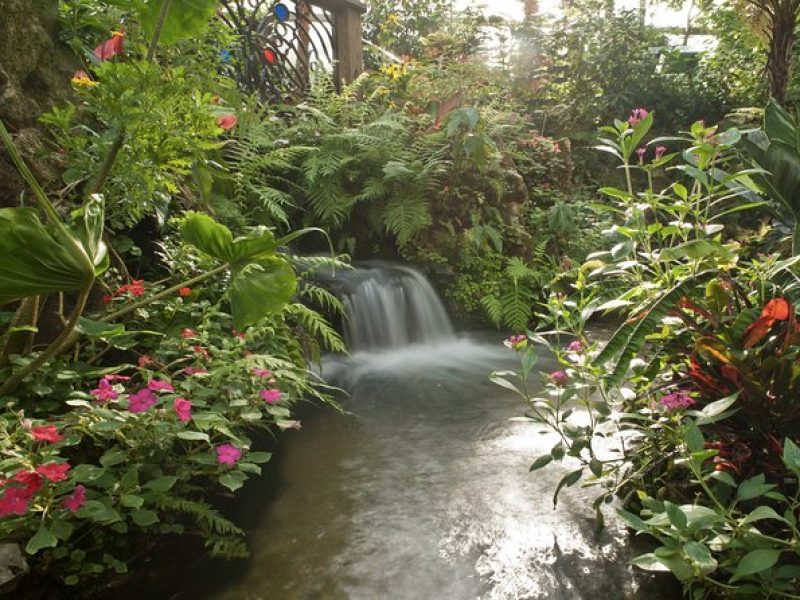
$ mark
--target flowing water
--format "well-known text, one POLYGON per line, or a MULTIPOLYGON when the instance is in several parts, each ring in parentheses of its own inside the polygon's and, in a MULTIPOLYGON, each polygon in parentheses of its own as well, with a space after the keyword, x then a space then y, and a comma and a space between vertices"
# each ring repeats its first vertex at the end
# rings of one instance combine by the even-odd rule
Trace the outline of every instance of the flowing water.
MULTIPOLYGON (((323 372, 350 395, 343 403, 350 415, 321 410, 304 420, 303 430, 282 436, 273 476, 265 479, 258 517, 247 533, 253 556, 243 570, 220 590, 192 595, 220 600, 324 599, 487 599, 674 598, 676 592, 656 591, 652 581, 636 577, 626 563, 631 557, 624 532, 615 521, 597 538, 588 499, 592 494, 575 488, 563 493, 555 511, 551 493, 569 466, 553 465, 532 474, 527 471, 532 460, 550 450, 557 440, 530 423, 511 421, 522 412, 521 403, 487 380, 491 370, 514 368, 514 354, 502 346, 499 334, 482 339, 456 335, 436 294, 421 274, 404 267, 375 265, 339 276, 336 284, 350 314, 345 331, 354 353, 348 358, 329 358, 323 372)), ((546 359, 539 367, 548 371, 556 366, 546 359)))

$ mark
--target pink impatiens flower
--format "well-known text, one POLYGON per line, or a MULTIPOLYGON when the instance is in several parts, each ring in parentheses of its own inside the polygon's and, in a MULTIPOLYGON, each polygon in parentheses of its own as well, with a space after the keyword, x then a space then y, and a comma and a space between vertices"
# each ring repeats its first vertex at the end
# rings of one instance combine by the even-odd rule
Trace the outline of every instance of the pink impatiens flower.
POLYGON ((148 389, 152 391, 158 391, 173 392, 174 388, 171 383, 161 380, 157 379, 153 379, 148 382, 148 389))
POLYGON ((35 472, 51 482, 58 482, 66 480, 67 474, 71 467, 68 463, 60 463, 50 462, 36 467, 35 472))
POLYGON ((224 444, 216 447, 217 463, 232 466, 241 458, 242 452, 235 446, 231 444, 224 444))
POLYGON ((569 380, 569 376, 566 371, 560 370, 562 371, 557 371, 550 374, 549 378, 551 382, 558 386, 563 386, 567 384, 569 380))
POLYGON ((636 125, 648 116, 649 114, 647 110, 643 108, 636 108, 632 110, 632 112, 627 120, 628 124, 632 127, 636 125))
POLYGON ((98 387, 89 392, 95 397, 97 401, 103 403, 118 399, 118 394, 114 389, 108 377, 103 377, 98 383, 98 387))
POLYGON ((129 406, 128 410, 132 413, 141 413, 147 411, 158 402, 158 398, 156 396, 150 389, 145 388, 129 397, 129 406))
POLYGON ((44 425, 40 426, 32 427, 31 434, 34 440, 49 443, 56 443, 63 440, 64 436, 58 433, 57 427, 54 425, 44 425))
POLYGON ((253 370, 252 368, 252 374, 257 377, 270 377, 274 374, 271 370, 267 369, 254 368, 253 370))
POLYGON ((666 147, 662 145, 658 145, 655 149, 655 159, 656 161, 661 159, 665 154, 667 150, 667 148, 666 147))
POLYGON ((188 422, 191 418, 191 414, 192 404, 189 400, 179 397, 174 400, 173 408, 177 416, 179 421, 184 422, 188 422))
POLYGON ((209 370, 202 368, 189 366, 183 369, 183 373, 190 376, 194 375, 203 374, 207 374, 209 370))
POLYGON ((260 391, 260 395, 263 400, 269 404, 273 405, 278 403, 281 398, 281 394, 280 390, 276 389, 265 389, 260 391))
POLYGON ((193 329, 189 328, 186 328, 181 331, 181 337, 185 338, 186 339, 190 338, 197 337, 197 332, 193 329))
POLYGON ((83 485, 79 484, 75 487, 73 494, 64 499, 63 504, 65 508, 74 513, 85 504, 86 499, 85 488, 83 485))
POLYGON ((688 392, 682 390, 678 390, 664 396, 659 400, 659 404, 667 410, 671 412, 682 409, 690 408, 697 403, 691 398, 688 392))
POLYGON ((23 488, 7 488, 0 497, 0 518, 11 515, 22 516, 27 513, 31 498, 23 488))
POLYGON ((574 353, 581 353, 584 349, 583 343, 579 340, 575 340, 566 346, 565 349, 567 352, 574 353))

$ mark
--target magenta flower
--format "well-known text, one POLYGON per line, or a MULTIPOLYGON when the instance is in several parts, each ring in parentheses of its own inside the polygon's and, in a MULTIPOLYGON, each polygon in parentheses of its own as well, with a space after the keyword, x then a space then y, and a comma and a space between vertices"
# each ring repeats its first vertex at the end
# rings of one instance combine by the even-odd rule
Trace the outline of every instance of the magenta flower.
POLYGON ((110 382, 121 381, 130 381, 132 377, 128 376, 121 375, 115 374, 109 374, 111 375, 106 375, 102 378, 110 382))
POLYGON ((158 402, 158 398, 156 396, 151 390, 145 388, 129 396, 129 406, 128 410, 132 413, 141 413, 147 411, 158 402))
POLYGON ((271 370, 267 369, 254 368, 253 370, 252 368, 252 374, 257 377, 270 377, 274 374, 271 370))
POLYGON ((658 145, 655 149, 655 160, 660 160, 665 154, 667 150, 667 148, 666 147, 662 145, 658 145))
POLYGON ((232 466, 241 458, 242 452, 235 446, 231 444, 225 444, 216 447, 217 463, 232 466))
POLYGON ((177 416, 179 421, 184 422, 188 422, 191 418, 191 414, 192 404, 189 400, 179 397, 174 400, 173 408, 177 416))
POLYGON ((271 405, 277 404, 281 398, 281 394, 280 390, 276 389, 265 389, 260 392, 261 398, 266 402, 271 405))
POLYGON ((636 108, 632 110, 632 112, 627 120, 628 124, 632 127, 636 125, 648 116, 649 114, 647 110, 643 108, 636 108))
POLYGON ((74 513, 85 504, 86 499, 85 488, 82 484, 77 484, 72 495, 67 497, 62 501, 65 508, 74 513))
POLYGON ((664 396, 659 400, 659 404, 667 410, 671 412, 682 409, 690 408, 697 403, 691 398, 688 392, 682 390, 678 390, 664 396))
POLYGON ((575 340, 566 346, 565 349, 567 352, 574 353, 581 353, 584 349, 583 343, 579 340, 575 340))
POLYGON ((526 334, 518 334, 516 335, 511 335, 504 341, 504 345, 511 349, 519 351, 527 346, 528 339, 526 334))
POLYGON ((173 392, 174 388, 171 383, 156 379, 148 381, 148 386, 149 390, 154 391, 158 391, 173 392))
POLYGON ((644 147, 639 147, 636 151, 637 156, 638 154, 640 164, 644 162, 644 158, 646 153, 646 148, 644 147))
POLYGON ((109 379, 107 378, 102 378, 98 383, 98 387, 89 392, 95 397, 97 401, 103 403, 118 399, 118 394, 114 389, 109 379))
POLYGON ((549 376, 550 381, 556 385, 562 387, 567 384, 569 380, 569 376, 564 370, 551 373, 549 376))

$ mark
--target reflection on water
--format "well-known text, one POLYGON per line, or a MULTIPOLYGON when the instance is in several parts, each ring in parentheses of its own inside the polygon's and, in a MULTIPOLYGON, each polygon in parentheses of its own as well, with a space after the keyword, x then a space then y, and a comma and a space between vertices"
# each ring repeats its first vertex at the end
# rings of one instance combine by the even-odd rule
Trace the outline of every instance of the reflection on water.
MULTIPOLYGON (((263 507, 257 526, 247 534, 253 555, 246 573, 214 596, 215 600, 306 599, 489 599, 658 598, 676 597, 643 588, 626 563, 630 557, 623 531, 613 522, 600 538, 595 538, 586 492, 574 488, 562 493, 557 511, 553 509, 552 492, 566 468, 556 464, 532 474, 527 471, 532 460, 550 449, 556 440, 529 423, 509 421, 522 411, 519 402, 486 380, 490 370, 513 368, 513 353, 498 342, 489 344, 456 337, 439 345, 411 346, 392 351, 355 353, 350 359, 330 359, 324 372, 352 395, 344 404, 351 415, 318 414, 304 423, 304 429, 282 439, 279 493, 263 507)), ((545 361, 542 371, 555 367, 545 361)))

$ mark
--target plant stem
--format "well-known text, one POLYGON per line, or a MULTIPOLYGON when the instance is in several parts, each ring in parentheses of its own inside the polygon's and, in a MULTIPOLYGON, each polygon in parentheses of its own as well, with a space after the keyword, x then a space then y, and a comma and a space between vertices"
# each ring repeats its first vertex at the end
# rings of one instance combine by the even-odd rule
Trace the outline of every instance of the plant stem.
POLYGON ((163 0, 163 2, 153 34, 153 36, 150 42, 146 59, 149 62, 154 60, 156 50, 171 4, 171 0, 163 0))
POLYGON ((182 288, 192 286, 228 269, 231 266, 227 263, 223 265, 196 277, 179 283, 159 293, 132 304, 110 314, 101 319, 103 321, 112 321, 128 314, 156 300, 172 295, 182 288))
POLYGON ((7 395, 14 391, 23 380, 26 377, 37 370, 48 360, 59 353, 68 342, 72 336, 72 334, 85 307, 90 292, 91 286, 81 290, 69 320, 65 327, 56 339, 32 361, 21 370, 10 376, 0 387, 0 397, 7 395))

